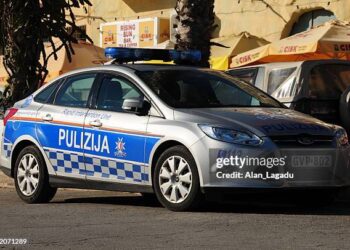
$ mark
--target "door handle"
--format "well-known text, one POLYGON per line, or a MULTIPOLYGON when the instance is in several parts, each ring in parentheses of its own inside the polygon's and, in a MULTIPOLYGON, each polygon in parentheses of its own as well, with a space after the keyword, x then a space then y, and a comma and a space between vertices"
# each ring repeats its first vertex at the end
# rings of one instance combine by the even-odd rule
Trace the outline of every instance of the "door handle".
POLYGON ((46 114, 46 115, 42 117, 43 122, 44 121, 48 121, 47 122, 53 121, 53 118, 51 114, 46 114))
POLYGON ((102 125, 102 123, 98 120, 93 120, 95 121, 90 121, 89 124, 90 125, 93 127, 101 127, 102 125))

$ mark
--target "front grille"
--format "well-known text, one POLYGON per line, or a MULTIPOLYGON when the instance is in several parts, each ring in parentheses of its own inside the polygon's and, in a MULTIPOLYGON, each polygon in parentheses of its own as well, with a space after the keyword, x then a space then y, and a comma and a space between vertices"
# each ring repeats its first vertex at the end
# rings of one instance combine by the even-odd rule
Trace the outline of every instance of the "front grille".
POLYGON ((333 136, 323 135, 310 135, 303 134, 299 135, 290 135, 274 136, 270 136, 270 139, 277 145, 281 147, 319 147, 323 148, 324 147, 328 147, 332 146, 334 137, 333 136), (305 143, 307 142, 313 142, 311 143, 305 143))

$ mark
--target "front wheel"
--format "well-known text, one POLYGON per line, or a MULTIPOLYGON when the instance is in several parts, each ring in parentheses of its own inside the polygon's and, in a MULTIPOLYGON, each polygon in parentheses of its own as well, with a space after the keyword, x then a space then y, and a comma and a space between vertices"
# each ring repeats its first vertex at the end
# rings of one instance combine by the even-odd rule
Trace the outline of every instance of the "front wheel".
POLYGON ((56 193, 57 189, 53 188, 49 185, 49 179, 44 159, 41 153, 37 147, 33 146, 28 146, 23 149, 20 153, 17 159, 15 164, 14 175, 15 185, 17 193, 21 199, 27 203, 42 203, 49 202, 53 198, 56 193))
POLYGON ((184 211, 193 209, 198 205, 202 198, 200 190, 199 178, 196 164, 190 152, 184 146, 176 146, 166 150, 160 157, 156 164, 153 178, 154 188, 158 199, 163 206, 173 211, 184 211))

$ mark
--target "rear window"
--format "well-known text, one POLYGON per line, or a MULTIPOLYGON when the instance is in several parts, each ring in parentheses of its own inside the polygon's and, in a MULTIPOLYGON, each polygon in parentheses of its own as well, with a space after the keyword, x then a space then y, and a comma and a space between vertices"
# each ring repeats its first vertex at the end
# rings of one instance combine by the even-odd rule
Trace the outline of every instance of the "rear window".
POLYGON ((316 99, 339 99, 341 95, 350 85, 350 65, 340 64, 324 64, 313 67, 309 76, 309 97, 316 99))
POLYGON ((59 80, 55 82, 50 84, 50 85, 46 87, 38 94, 34 97, 34 99, 36 102, 43 103, 47 103, 50 97, 53 93, 60 82, 60 80, 59 80))
POLYGON ((75 76, 67 78, 65 83, 58 92, 55 99, 55 105, 80 108, 86 107, 88 100, 90 91, 96 76, 96 74, 83 74, 81 75, 75 76))

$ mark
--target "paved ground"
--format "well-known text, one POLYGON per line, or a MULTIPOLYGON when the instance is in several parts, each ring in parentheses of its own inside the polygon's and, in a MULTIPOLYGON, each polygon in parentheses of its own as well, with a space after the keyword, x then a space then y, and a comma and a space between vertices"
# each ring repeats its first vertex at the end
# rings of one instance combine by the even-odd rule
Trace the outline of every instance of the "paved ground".
POLYGON ((350 204, 342 203, 322 209, 311 210, 273 204, 250 204, 246 201, 235 204, 226 205, 220 204, 208 204, 200 212, 184 213, 176 213, 168 211, 153 202, 145 202, 142 197, 125 193, 61 190, 52 203, 39 205, 28 205, 21 202, 17 197, 14 188, 0 188, 0 238, 27 238, 29 242, 24 248, 41 249, 81 249, 142 248, 146 249, 167 248, 195 248, 278 249, 350 249, 350 204))
POLYGON ((13 179, 12 179, 8 177, 0 171, 0 188, 9 187, 14 185, 13 183, 13 179))

